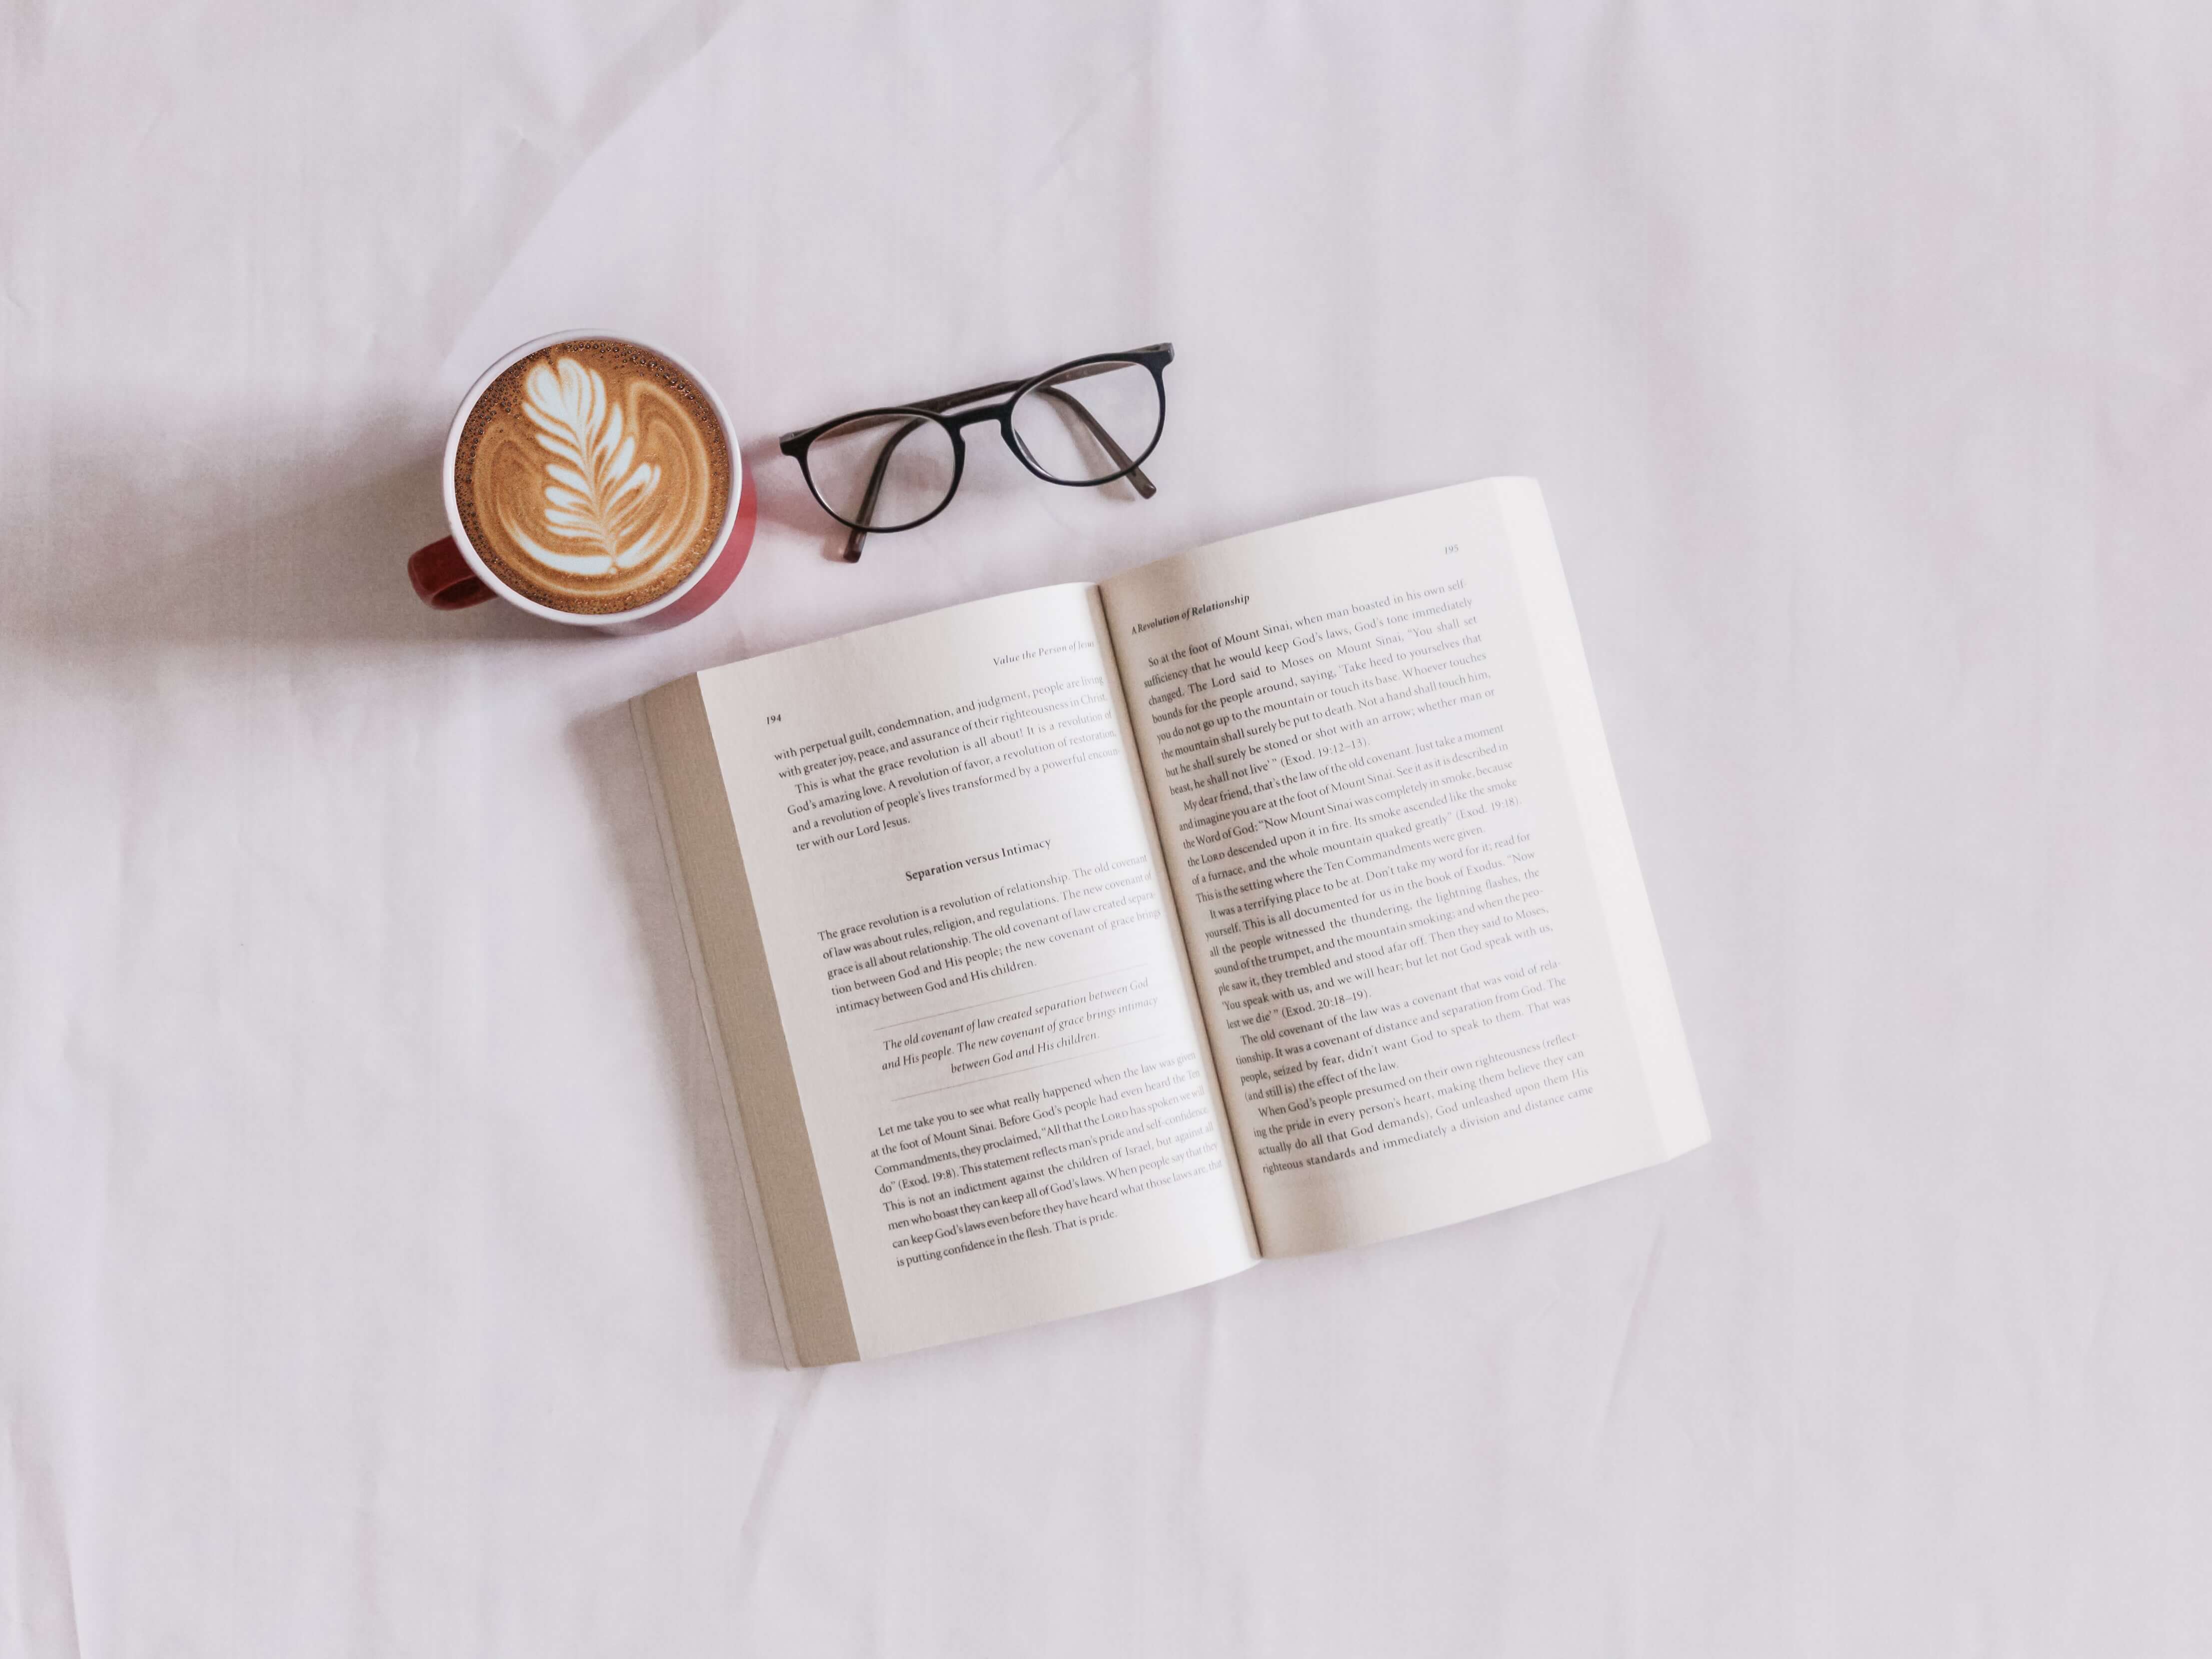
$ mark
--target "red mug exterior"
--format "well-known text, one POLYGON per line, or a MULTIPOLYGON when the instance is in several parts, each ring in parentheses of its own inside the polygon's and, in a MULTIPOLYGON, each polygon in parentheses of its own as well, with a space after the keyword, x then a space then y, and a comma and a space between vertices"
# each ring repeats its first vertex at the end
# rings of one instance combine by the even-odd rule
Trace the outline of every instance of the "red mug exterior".
POLYGON ((417 597, 435 610, 457 610, 488 601, 495 596, 469 565, 453 538, 449 535, 417 550, 408 561, 408 575, 417 597))
POLYGON ((479 397, 512 364, 536 350, 575 338, 628 338, 609 330, 573 330, 532 341, 507 354, 480 377, 462 401, 449 432, 443 460, 444 498, 452 533, 416 550, 407 561, 409 580, 418 598, 435 611, 463 610, 497 597, 546 619, 621 635, 651 632, 696 618, 725 594, 746 561, 757 526, 758 503, 751 471, 741 453, 726 409, 696 371, 659 347, 647 347, 687 374, 714 411, 742 484, 721 540, 675 593, 627 613, 585 614, 557 611, 517 594, 498 581, 465 542, 453 493, 453 467, 462 427, 479 397))

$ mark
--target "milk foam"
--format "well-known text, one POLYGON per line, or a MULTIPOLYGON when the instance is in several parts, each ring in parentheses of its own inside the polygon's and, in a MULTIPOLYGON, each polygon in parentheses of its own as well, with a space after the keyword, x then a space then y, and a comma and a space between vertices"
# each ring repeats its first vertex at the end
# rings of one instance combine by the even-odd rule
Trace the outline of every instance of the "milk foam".
POLYGON ((519 362, 487 390, 465 426, 455 463, 456 496, 476 550, 504 580, 541 603, 574 611, 621 611, 647 603, 678 584, 711 549, 729 497, 731 460, 718 423, 695 384, 658 355, 618 341, 577 340, 519 362))

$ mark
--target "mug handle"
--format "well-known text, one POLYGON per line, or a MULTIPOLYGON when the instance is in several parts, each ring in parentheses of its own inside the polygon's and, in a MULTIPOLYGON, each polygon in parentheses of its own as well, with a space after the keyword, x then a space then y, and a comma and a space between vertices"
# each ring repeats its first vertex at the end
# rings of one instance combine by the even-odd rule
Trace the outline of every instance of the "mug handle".
POLYGON ((447 536, 417 550, 409 559, 407 568, 410 582, 419 599, 435 610, 448 611, 469 607, 492 599, 493 593, 469 564, 452 536, 447 536))

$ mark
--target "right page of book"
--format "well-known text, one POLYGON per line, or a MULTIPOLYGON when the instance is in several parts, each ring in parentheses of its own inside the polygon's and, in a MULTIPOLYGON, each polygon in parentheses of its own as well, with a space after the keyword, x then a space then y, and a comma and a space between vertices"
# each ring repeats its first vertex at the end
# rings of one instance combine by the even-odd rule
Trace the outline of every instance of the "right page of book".
POLYGON ((1704 1142, 1705 1121, 1540 495, 1531 480, 1501 479, 1441 489, 1240 538, 1138 568, 1103 585, 1106 612, 1262 1250, 1290 1254, 1350 1246, 1460 1220, 1656 1163, 1704 1142))

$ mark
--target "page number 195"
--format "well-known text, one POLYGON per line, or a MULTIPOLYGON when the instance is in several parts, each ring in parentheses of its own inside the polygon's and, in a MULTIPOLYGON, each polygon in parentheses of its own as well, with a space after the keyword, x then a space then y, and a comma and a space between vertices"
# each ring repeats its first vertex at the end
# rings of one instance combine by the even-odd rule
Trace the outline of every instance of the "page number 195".
POLYGON ((1461 550, 1458 544, 1449 544, 1443 546, 1441 551, 1446 555, 1455 555, 1461 550))

